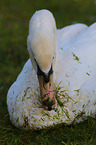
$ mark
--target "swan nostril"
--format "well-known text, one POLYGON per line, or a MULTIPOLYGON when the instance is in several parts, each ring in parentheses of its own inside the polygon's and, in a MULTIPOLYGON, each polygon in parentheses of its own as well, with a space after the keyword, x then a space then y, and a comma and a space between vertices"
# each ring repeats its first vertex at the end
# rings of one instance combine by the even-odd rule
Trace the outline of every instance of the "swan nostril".
POLYGON ((51 111, 52 110, 52 106, 49 106, 48 109, 48 111, 51 111))

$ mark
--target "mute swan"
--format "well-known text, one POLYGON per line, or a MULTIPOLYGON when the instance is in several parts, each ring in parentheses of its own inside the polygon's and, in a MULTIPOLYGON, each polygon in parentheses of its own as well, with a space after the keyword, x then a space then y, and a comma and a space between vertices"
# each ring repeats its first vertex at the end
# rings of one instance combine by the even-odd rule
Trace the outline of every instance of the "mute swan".
POLYGON ((56 27, 55 20, 51 12, 47 10, 40 10, 35 13, 32 17, 30 21, 29 28, 29 35, 27 40, 27 44, 30 58, 26 63, 23 68, 23 69, 17 79, 10 88, 7 95, 7 103, 10 119, 14 126, 26 129, 37 129, 44 128, 48 126, 51 126, 58 123, 65 123, 69 124, 73 122, 79 122, 83 120, 88 116, 94 116, 96 112, 96 22, 89 27, 83 24, 76 24, 65 27, 63 29, 57 30, 56 27), (47 103, 45 102, 47 98, 47 103))

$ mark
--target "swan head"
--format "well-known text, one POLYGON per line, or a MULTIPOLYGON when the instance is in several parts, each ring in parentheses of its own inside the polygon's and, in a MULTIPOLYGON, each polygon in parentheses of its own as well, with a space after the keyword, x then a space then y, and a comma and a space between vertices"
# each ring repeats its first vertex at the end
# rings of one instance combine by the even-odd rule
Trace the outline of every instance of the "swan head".
POLYGON ((56 57, 57 39, 57 32, 56 27, 55 20, 52 14, 52 13, 47 10, 42 10, 35 12, 35 13, 32 17, 29 24, 29 34, 27 40, 27 46, 29 53, 31 61, 36 72, 39 80, 40 89, 40 93, 42 100, 43 105, 45 109, 51 110, 54 106, 55 102, 55 98, 53 80, 54 71, 55 67, 56 57))

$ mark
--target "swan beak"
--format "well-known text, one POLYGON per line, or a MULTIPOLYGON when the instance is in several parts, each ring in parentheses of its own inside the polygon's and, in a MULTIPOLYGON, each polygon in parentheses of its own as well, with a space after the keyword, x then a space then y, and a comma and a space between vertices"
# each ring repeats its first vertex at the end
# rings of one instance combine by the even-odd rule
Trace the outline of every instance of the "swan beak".
POLYGON ((43 107, 46 109, 50 111, 51 110, 54 108, 56 100, 55 98, 55 94, 53 82, 53 78, 52 80, 53 75, 51 73, 50 78, 50 79, 48 83, 47 84, 44 80, 44 77, 42 76, 37 77, 39 78, 40 92, 42 100, 43 107))

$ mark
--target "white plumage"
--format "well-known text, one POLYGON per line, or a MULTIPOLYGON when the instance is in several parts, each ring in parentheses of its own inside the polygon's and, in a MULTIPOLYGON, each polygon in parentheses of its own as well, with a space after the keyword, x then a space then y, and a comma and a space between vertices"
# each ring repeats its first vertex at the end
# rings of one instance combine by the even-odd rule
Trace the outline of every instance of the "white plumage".
MULTIPOLYGON (((17 79, 10 88, 7 95, 7 102, 10 119, 14 126, 23 128, 28 129, 37 129, 44 128, 48 126, 51 126, 58 123, 65 123, 69 124, 73 122, 79 122, 83 120, 88 116, 94 116, 96 113, 96 22, 89 27, 83 24, 76 24, 68 26, 56 31, 55 28, 55 21, 52 15, 49 11, 45 10, 41 10, 36 12, 31 19, 29 27, 28 48, 31 60, 29 59, 24 66, 23 69, 17 79), (42 32, 41 37, 44 36, 44 45, 42 44, 41 46, 50 46, 50 52, 48 52, 50 56, 48 61, 48 56, 46 60, 46 52, 49 51, 45 49, 45 59, 46 64, 48 62, 47 66, 44 67, 42 62, 40 59, 43 59, 41 49, 37 46, 37 50, 34 50, 35 57, 41 67, 43 71, 48 72, 50 64, 54 55, 55 58, 53 63, 54 70, 53 75, 55 88, 59 85, 60 87, 64 87, 61 90, 64 95, 58 96, 56 105, 54 110, 49 111, 42 108, 42 103, 40 97, 39 85, 37 76, 36 71, 36 65, 30 50, 31 41, 36 40, 39 42, 40 36, 36 35, 37 36, 31 35, 35 31, 34 27, 38 27, 37 34, 41 26, 37 20, 34 20, 36 15, 42 17, 42 32), (53 40, 47 41, 50 37, 53 40), (32 21, 35 23, 31 26, 32 21), (48 45, 47 42, 52 42, 48 45), (39 54, 41 54, 41 58, 40 58, 39 54), (58 46, 57 45, 57 39, 58 41, 58 46), (77 117, 79 114, 79 118, 77 117), (45 31, 45 36, 44 34, 45 31), (31 63, 32 60, 32 65, 31 63)), ((36 47, 36 42, 35 42, 34 47, 36 47)), ((43 43, 43 38, 41 42, 43 43)))

